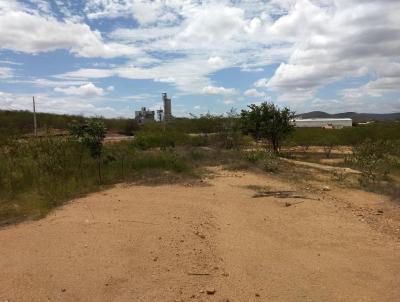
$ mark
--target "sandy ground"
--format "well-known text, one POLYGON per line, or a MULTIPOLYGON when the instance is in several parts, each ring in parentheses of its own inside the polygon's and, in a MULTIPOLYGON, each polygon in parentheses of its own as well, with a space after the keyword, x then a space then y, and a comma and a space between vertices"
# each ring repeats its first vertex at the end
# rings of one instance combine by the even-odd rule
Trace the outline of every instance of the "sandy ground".
MULTIPOLYGON (((302 146, 294 146, 296 147, 284 148, 281 151, 294 152, 317 153, 325 153, 324 147, 320 146, 306 146, 308 147, 302 146)), ((348 146, 336 146, 331 149, 331 154, 335 154, 346 155, 353 154, 353 152, 352 147, 348 146)))
POLYGON ((362 173, 357 170, 351 169, 352 168, 342 167, 330 166, 328 165, 329 161, 325 161, 326 164, 321 164, 303 161, 299 161, 290 159, 282 158, 281 160, 297 165, 303 166, 328 172, 339 171, 343 173, 352 174, 358 174, 362 173))
POLYGON ((207 181, 204 186, 177 185, 167 186, 133 186, 123 185, 76 200, 55 211, 45 219, 0 229, 0 301, 259 301, 400 301, 400 241, 399 206, 376 194, 335 188, 324 192, 317 183, 299 187, 270 176, 239 172, 231 172, 218 169, 216 177, 207 181), (295 190, 308 199, 251 198, 255 192, 243 186, 247 185, 267 186, 274 190, 295 190))

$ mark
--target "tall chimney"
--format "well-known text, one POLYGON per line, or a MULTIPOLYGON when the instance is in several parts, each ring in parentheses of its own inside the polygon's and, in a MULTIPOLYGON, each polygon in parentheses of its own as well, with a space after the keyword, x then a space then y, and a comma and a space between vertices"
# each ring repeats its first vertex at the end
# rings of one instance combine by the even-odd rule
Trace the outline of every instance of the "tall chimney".
POLYGON ((171 105, 171 99, 167 97, 167 93, 162 93, 162 98, 164 106, 164 120, 167 121, 171 120, 172 116, 171 105))

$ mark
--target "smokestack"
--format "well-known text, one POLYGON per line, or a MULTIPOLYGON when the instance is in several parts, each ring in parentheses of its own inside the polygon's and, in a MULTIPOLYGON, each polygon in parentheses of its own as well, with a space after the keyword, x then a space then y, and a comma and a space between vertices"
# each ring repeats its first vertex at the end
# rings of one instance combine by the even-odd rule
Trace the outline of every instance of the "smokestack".
POLYGON ((167 93, 162 93, 162 98, 164 106, 164 119, 165 121, 169 121, 172 117, 171 104, 171 99, 167 97, 167 93))

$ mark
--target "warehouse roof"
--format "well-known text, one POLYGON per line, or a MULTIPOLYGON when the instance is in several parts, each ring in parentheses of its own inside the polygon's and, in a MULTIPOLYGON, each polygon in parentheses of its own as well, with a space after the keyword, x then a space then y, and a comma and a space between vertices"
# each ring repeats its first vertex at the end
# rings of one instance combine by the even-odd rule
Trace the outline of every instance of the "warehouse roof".
POLYGON ((318 121, 322 122, 329 121, 352 121, 352 119, 350 118, 310 118, 304 119, 300 118, 296 118, 295 121, 303 121, 307 122, 314 121, 318 121))

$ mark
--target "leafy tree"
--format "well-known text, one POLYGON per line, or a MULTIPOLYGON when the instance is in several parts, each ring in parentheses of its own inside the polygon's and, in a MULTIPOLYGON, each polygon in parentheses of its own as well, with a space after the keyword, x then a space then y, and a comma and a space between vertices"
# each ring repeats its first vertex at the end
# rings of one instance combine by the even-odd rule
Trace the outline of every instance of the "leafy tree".
POLYGON ((294 130, 294 126, 292 122, 295 113, 286 107, 281 109, 272 103, 265 102, 260 105, 253 104, 248 106, 250 110, 242 110, 241 114, 242 128, 245 133, 251 135, 256 139, 265 139, 270 142, 273 148, 274 152, 278 152, 282 141, 294 130))
POLYGON ((91 120, 84 124, 79 124, 75 123, 70 126, 70 134, 81 142, 89 151, 92 158, 97 159, 99 180, 100 184, 102 181, 101 168, 101 158, 103 146, 103 141, 105 137, 107 130, 102 121, 95 120, 91 120))

